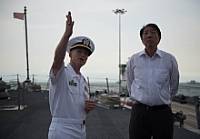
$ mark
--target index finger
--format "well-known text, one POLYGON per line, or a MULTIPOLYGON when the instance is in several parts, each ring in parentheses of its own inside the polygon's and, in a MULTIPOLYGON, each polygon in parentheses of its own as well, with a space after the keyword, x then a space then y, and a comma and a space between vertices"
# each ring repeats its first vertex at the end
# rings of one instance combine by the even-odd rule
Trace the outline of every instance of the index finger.
POLYGON ((69 10, 67 17, 66 15, 67 19, 67 23, 68 25, 72 23, 72 21, 71 12, 69 10))

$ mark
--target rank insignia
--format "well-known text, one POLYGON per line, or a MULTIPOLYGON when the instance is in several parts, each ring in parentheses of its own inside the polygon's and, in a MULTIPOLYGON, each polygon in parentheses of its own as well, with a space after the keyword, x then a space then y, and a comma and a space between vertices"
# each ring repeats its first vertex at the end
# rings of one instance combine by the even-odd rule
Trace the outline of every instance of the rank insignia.
POLYGON ((82 43, 90 48, 91 48, 90 45, 90 40, 86 39, 84 39, 83 38, 82 43))

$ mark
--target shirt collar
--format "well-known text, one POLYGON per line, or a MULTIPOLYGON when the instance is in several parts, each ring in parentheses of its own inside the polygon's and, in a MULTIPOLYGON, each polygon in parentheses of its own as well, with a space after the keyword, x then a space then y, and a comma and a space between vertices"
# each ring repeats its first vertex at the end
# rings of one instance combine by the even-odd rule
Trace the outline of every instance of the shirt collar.
MULTIPOLYGON (((157 56, 162 57, 162 53, 161 50, 157 49, 154 55, 155 56, 157 56)), ((139 56, 143 56, 147 55, 146 51, 144 50, 140 52, 139 51, 139 56)))
POLYGON ((158 49, 157 48, 156 54, 161 57, 162 57, 162 51, 158 49))
POLYGON ((144 49, 143 51, 139 52, 139 56, 143 56, 147 55, 144 49))

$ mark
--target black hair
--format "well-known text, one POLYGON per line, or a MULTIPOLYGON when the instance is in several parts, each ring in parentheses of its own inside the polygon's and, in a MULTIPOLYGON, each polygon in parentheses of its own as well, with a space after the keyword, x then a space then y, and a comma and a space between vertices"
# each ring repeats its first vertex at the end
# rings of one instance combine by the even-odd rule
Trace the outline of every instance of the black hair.
POLYGON ((161 38, 161 32, 159 28, 156 24, 152 23, 150 23, 142 27, 140 31, 140 36, 142 40, 142 36, 145 28, 150 27, 154 28, 157 32, 159 37, 159 41, 161 38))

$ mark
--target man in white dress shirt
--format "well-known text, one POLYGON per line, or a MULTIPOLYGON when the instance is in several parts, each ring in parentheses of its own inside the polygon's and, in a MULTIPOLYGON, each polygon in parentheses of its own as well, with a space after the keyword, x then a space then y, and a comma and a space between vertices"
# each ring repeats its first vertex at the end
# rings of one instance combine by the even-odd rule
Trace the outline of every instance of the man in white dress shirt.
POLYGON ((74 22, 73 23, 72 19, 70 11, 67 16, 66 27, 64 34, 55 51, 54 61, 50 71, 50 77, 49 98, 49 102, 52 119, 51 123, 49 128, 48 139, 86 139, 85 122, 86 114, 90 111, 95 107, 95 102, 89 100, 88 86, 86 81, 83 75, 81 74, 80 69, 86 62, 88 57, 91 55, 94 50, 94 44, 90 38, 84 36, 80 36, 73 38, 69 40, 70 36, 72 35, 74 22), (69 54, 70 60, 69 64, 65 68, 64 63, 64 59, 66 54, 66 50, 69 54))
POLYGON ((173 97, 178 91, 179 79, 179 75, 178 66, 176 60, 174 56, 168 53, 158 49, 157 47, 161 39, 161 32, 157 25, 151 23, 144 26, 140 31, 140 36, 145 48, 144 50, 133 55, 130 59, 127 65, 127 82, 128 90, 130 97, 134 102, 132 106, 132 110, 131 115, 129 129, 129 138, 132 139, 173 139, 173 117, 170 105, 173 97))

